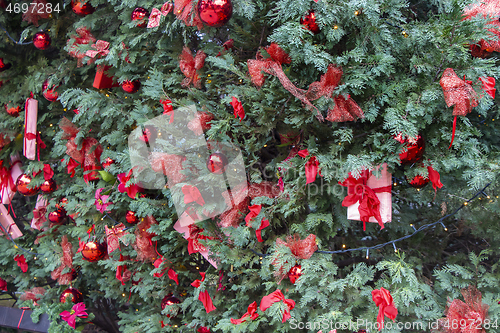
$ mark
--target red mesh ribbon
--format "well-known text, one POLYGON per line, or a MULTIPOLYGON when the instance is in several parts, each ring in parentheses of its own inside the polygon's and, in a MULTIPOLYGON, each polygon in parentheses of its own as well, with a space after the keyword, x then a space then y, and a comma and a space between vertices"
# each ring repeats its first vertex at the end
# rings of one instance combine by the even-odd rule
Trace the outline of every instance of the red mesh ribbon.
POLYGON ((176 0, 174 3, 174 13, 178 19, 183 21, 188 26, 197 26, 198 30, 200 30, 203 28, 203 24, 199 16, 198 11, 194 7, 193 0, 176 0))
POLYGON ((148 21, 147 28, 149 28, 158 27, 162 16, 167 16, 170 11, 172 11, 173 7, 172 3, 166 2, 161 8, 161 10, 156 9, 158 8, 153 8, 148 21))
POLYGON ((179 66, 182 72, 186 77, 181 84, 184 87, 188 87, 192 82, 195 88, 201 88, 201 80, 197 72, 199 70, 203 67, 206 56, 206 54, 201 50, 198 51, 195 57, 194 57, 189 49, 185 45, 179 59, 179 66))
POLYGON ((105 231, 107 243, 108 254, 111 253, 117 249, 121 250, 119 243, 120 243, 120 238, 125 235, 129 234, 128 232, 124 231, 125 227, 123 223, 121 223, 109 229, 106 225, 105 227, 105 231))
POLYGON ((249 318, 253 320, 255 320, 259 316, 257 312, 257 304, 255 300, 254 302, 249 305, 248 308, 247 312, 239 319, 235 319, 231 318, 230 320, 232 324, 237 325, 241 324, 241 323, 246 321, 249 318))
POLYGON ((384 317, 386 316, 394 321, 399 311, 395 307, 393 299, 389 291, 384 288, 380 288, 379 290, 372 290, 372 299, 375 303, 375 305, 379 307, 379 310, 377 318, 378 328, 379 331, 384 328, 384 317))
POLYGON ((40 206, 42 207, 36 208, 33 211, 33 218, 32 227, 36 229, 41 230, 42 226, 46 221, 46 216, 47 210, 45 206, 40 206))
POLYGON ((61 261, 61 265, 52 272, 51 275, 52 279, 57 280, 60 285, 65 285, 69 284, 72 280, 73 272, 73 252, 71 243, 68 240, 66 234, 62 238, 61 245, 63 256, 62 254, 61 261), (63 271, 68 267, 69 272, 63 274, 63 271))
POLYGON ((446 318, 442 318, 438 322, 439 327, 437 332, 446 333, 484 333, 487 331, 482 326, 487 316, 489 305, 482 303, 482 297, 481 292, 477 290, 474 286, 470 286, 467 288, 462 290, 461 292, 464 298, 465 302, 456 299, 449 303, 446 312, 446 318))
POLYGON ((316 242, 316 236, 313 234, 311 234, 305 238, 306 239, 301 240, 299 234, 294 234, 294 236, 287 236, 286 242, 278 238, 275 243, 279 246, 285 246, 290 248, 291 252, 296 258, 305 259, 309 259, 318 248, 316 242))
POLYGON ((191 254, 199 252, 206 252, 207 248, 199 242, 199 240, 208 239, 214 239, 211 237, 200 234, 205 230, 194 224, 190 224, 192 225, 189 225, 189 231, 190 235, 188 239, 188 250, 189 254, 191 254))
POLYGON ((153 262, 157 256, 155 249, 151 240, 152 237, 156 236, 156 234, 146 231, 153 225, 158 223, 152 216, 148 216, 141 221, 137 226, 135 232, 136 240, 133 246, 137 253, 137 260, 144 261, 149 261, 153 262))
POLYGON ((451 142, 449 147, 450 149, 454 140, 457 116, 465 116, 472 111, 472 108, 478 105, 476 92, 473 90, 472 86, 457 76, 452 68, 446 68, 440 80, 440 84, 443 90, 445 101, 448 107, 454 105, 453 115, 455 116, 453 124, 453 129, 451 142))
POLYGON ((23 13, 23 21, 26 21, 33 24, 38 27, 38 20, 41 19, 45 19, 50 17, 50 13, 46 11, 47 5, 47 1, 43 0, 32 0, 34 1, 30 1, 30 5, 25 13, 23 13))
POLYGON ((262 72, 272 75, 278 78, 284 88, 297 98, 303 102, 309 110, 316 110, 318 120, 323 121, 324 119, 319 111, 310 101, 306 96, 307 91, 297 88, 288 78, 285 74, 282 68, 282 64, 290 64, 291 60, 287 53, 275 43, 273 43, 266 48, 266 52, 272 57, 265 59, 263 59, 259 52, 256 59, 249 59, 247 63, 252 83, 259 87, 260 87, 264 84, 265 78, 262 72))
POLYGON ((328 114, 326 119, 332 122, 339 122, 354 121, 359 118, 364 118, 364 114, 361 108, 348 96, 346 100, 343 96, 337 96, 333 99, 335 104, 334 108, 329 110, 328 114))
POLYGON ((162 173, 168 177, 169 181, 176 184, 183 181, 187 177, 180 172, 183 170, 182 164, 186 159, 186 157, 181 155, 169 154, 158 152, 152 152, 149 156, 149 161, 152 168, 155 172, 162 173))
POLYGON ((282 290, 277 289, 276 291, 268 295, 263 297, 261 302, 260 305, 260 310, 264 312, 273 304, 277 302, 283 301, 283 302, 286 306, 282 319, 282 323, 285 323, 291 316, 290 312, 295 306, 295 301, 294 301, 290 299, 286 299, 281 291, 282 290))
POLYGON ((67 147, 66 154, 79 163, 82 164, 84 171, 84 180, 87 182, 93 180, 99 179, 99 175, 97 171, 101 169, 99 163, 102 152, 102 148, 98 141, 94 138, 88 137, 83 140, 81 149, 79 149, 74 139, 80 130, 66 118, 63 118, 60 123, 59 126, 64 132, 62 139, 67 140, 66 147, 67 147))
MULTIPOLYGON (((488 31, 497 36, 497 38, 500 37, 500 23, 498 20, 498 14, 500 11, 500 3, 495 0, 483 0, 473 4, 469 6, 464 9, 464 19, 467 20, 473 17, 478 16, 485 17, 489 16, 493 19, 488 23, 489 26, 488 31)), ((485 52, 490 53, 494 51, 500 52, 500 42, 497 40, 487 40, 482 39, 477 43, 480 50, 485 52)))
POLYGON ((214 119, 214 117, 211 113, 203 112, 197 112, 195 118, 190 121, 187 125, 188 128, 196 134, 194 135, 199 135, 203 134, 203 132, 208 130, 212 127, 211 126, 210 122, 214 119))
POLYGON ((342 203, 342 207, 347 207, 359 202, 358 210, 360 214, 360 220, 363 221, 363 230, 366 230, 366 224, 372 216, 376 219, 381 228, 384 229, 384 224, 380 212, 380 201, 376 195, 376 193, 389 192, 391 191, 391 186, 387 186, 378 188, 371 188, 366 185, 367 181, 370 176, 370 172, 366 169, 361 172, 360 178, 356 179, 349 172, 349 177, 343 182, 339 182, 340 185, 348 188, 348 194, 344 199, 342 203))
POLYGON ((89 50, 84 54, 91 58, 98 56, 96 55, 105 56, 109 53, 109 49, 110 43, 106 41, 102 40, 97 40, 92 46, 93 50, 89 50))
POLYGON ((25 291, 20 297, 22 301, 31 300, 36 304, 37 301, 40 300, 40 295, 44 295, 45 293, 45 289, 41 287, 35 287, 33 288, 25 291))
MULTIPOLYGON (((78 36, 74 35, 67 41, 67 45, 69 48, 69 54, 73 57, 77 58, 77 67, 83 66, 83 59, 86 55, 84 51, 80 51, 81 46, 91 44, 96 42, 95 38, 86 27, 81 27, 75 30, 78 36), (72 39, 74 43, 70 44, 72 39)), ((92 58, 87 61, 87 64, 91 64, 94 60, 92 58)))

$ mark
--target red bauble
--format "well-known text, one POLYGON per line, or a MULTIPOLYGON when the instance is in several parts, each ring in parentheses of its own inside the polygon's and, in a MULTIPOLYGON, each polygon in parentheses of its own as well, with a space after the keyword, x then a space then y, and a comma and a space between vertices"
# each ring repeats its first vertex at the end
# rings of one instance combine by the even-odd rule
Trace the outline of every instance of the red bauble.
POLYGON ((18 117, 19 114, 21 110, 21 108, 20 106, 14 107, 9 107, 6 105, 5 104, 5 108, 8 114, 14 117, 18 117))
POLYGON ((48 216, 49 221, 57 225, 62 225, 66 222, 67 218, 67 214, 64 208, 60 208, 55 211, 49 213, 48 216))
POLYGON ((209 157, 207 161, 207 167, 210 172, 216 174, 222 174, 225 170, 226 166, 228 165, 228 161, 225 155, 221 153, 212 153, 209 157))
POLYGON ((66 301, 70 301, 76 304, 77 303, 83 302, 83 297, 82 293, 78 290, 70 287, 63 291, 59 299, 61 303, 65 303, 66 301))
POLYGON ((10 68, 11 66, 11 64, 6 64, 3 62, 3 58, 0 58, 0 72, 2 72, 10 68))
MULTIPOLYGON (((428 178, 424 178, 424 177, 420 175, 416 175, 409 183, 409 185, 415 188, 419 189, 424 187, 429 183, 430 179, 428 178)), ((408 179, 406 180, 408 181, 408 179)))
MULTIPOLYGON (((161 303, 161 307, 163 311, 164 310, 166 306, 177 304, 181 303, 181 301, 170 293, 164 297, 161 303)), ((173 310, 172 313, 173 314, 172 318, 175 318, 177 315, 177 313, 173 313, 173 310)), ((167 317, 169 318, 172 316, 169 314, 167 314, 167 317)))
POLYGON ((28 187, 32 180, 31 177, 25 174, 21 174, 16 181, 16 183, 17 191, 25 196, 32 196, 38 193, 39 189, 38 187, 30 188, 28 187))
POLYGON ((54 90, 58 88, 58 86, 48 89, 48 80, 45 80, 43 84, 42 85, 42 89, 43 95, 47 100, 52 102, 56 101, 58 97, 58 93, 54 90))
POLYGON ((231 17, 233 8, 230 0, 200 0, 197 7, 199 16, 202 22, 209 26, 215 27, 219 27, 227 23, 231 17))
POLYGON ((140 81, 138 80, 129 81, 131 80, 125 80, 122 84, 122 88, 125 92, 130 93, 134 93, 138 91, 141 85, 140 81))
POLYGON ((106 161, 102 163, 103 168, 105 169, 109 167, 111 165, 115 163, 115 161, 108 157, 104 160, 106 161))
POLYGON ((102 243, 100 244, 93 241, 89 242, 87 242, 81 252, 84 259, 90 262, 95 262, 101 259, 105 256, 107 249, 106 243, 102 243))
POLYGON ((412 164, 421 160, 425 150, 425 142, 423 138, 420 134, 415 138, 410 138, 402 139, 402 135, 399 134, 393 138, 402 144, 407 144, 407 150, 399 155, 400 156, 401 164, 412 164))
POLYGON ((57 189, 57 185, 55 181, 52 179, 48 179, 50 180, 45 180, 40 187, 40 189, 43 193, 48 194, 52 193, 53 192, 57 189))
POLYGON ((292 267, 288 273, 288 277, 289 277, 291 283, 295 284, 296 280, 302 275, 301 270, 301 265, 298 265, 298 264, 293 267, 292 267))
POLYGON ((51 39, 48 33, 44 32, 39 32, 35 34, 33 38, 33 42, 34 46, 38 49, 43 50, 47 49, 50 45, 51 41, 51 39))
POLYGON ((131 16, 131 20, 134 21, 139 21, 139 23, 137 23, 137 27, 139 27, 143 28, 147 26, 147 19, 145 18, 149 17, 149 11, 146 9, 141 7, 137 7, 132 13, 131 16))
POLYGON ((125 216, 126 221, 130 224, 136 224, 138 222, 138 218, 135 213, 135 212, 128 210, 125 216))
POLYGON ((314 11, 310 10, 302 19, 301 17, 300 23, 306 27, 309 30, 315 34, 317 34, 321 31, 316 21, 316 15, 314 11))
POLYGON ((96 10, 95 9, 90 3, 83 0, 72 0, 71 2, 71 6, 74 13, 80 16, 85 16, 90 14, 94 12, 96 10))

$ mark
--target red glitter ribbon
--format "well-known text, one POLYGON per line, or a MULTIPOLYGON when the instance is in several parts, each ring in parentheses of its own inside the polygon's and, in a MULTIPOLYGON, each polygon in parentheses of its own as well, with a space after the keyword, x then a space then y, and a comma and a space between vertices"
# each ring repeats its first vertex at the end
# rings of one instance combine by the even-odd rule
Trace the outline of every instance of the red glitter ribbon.
POLYGON ((203 67, 206 56, 206 54, 201 50, 199 50, 194 58, 192 54, 188 47, 184 46, 183 50, 179 58, 179 66, 182 72, 186 77, 181 84, 184 87, 188 87, 192 82, 195 88, 201 88, 201 80, 198 75, 198 71, 203 67))

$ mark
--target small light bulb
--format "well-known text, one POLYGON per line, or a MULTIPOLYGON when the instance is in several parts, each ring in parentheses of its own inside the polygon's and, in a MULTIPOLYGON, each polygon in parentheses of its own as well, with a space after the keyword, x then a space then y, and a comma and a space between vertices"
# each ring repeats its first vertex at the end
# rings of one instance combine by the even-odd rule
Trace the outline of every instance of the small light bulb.
POLYGON ((333 29, 337 30, 338 28, 338 26, 336 25, 334 25, 333 29))
POLYGON ((468 204, 468 202, 464 202, 464 206, 467 206, 468 204))
POLYGON ((346 246, 345 244, 344 244, 342 244, 342 248, 344 248, 345 250, 346 246))

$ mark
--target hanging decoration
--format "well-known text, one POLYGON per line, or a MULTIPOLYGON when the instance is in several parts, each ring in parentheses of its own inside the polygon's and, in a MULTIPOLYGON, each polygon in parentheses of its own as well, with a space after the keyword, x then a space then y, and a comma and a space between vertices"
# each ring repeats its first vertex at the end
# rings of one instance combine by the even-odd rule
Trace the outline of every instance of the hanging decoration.
POLYGON ((148 261, 153 262, 157 256, 152 240, 150 239, 157 235, 148 231, 148 230, 152 225, 156 225, 158 223, 153 216, 146 216, 136 227, 135 232, 136 240, 134 244, 132 244, 137 253, 137 260, 142 261, 148 261))
POLYGON ((160 21, 162 16, 166 16, 172 11, 173 7, 173 5, 169 2, 165 2, 159 11, 157 8, 153 8, 148 20, 147 27, 148 28, 152 28, 157 27, 160 25, 160 21))
POLYGON ((268 295, 263 297, 260 304, 260 311, 264 312, 275 303, 282 301, 286 306, 282 318, 282 323, 285 323, 291 316, 290 312, 295 306, 295 301, 290 299, 286 299, 280 289, 278 289, 272 293, 268 295))
POLYGON ((184 46, 183 50, 179 58, 179 66, 182 72, 186 77, 182 82, 180 86, 187 87, 192 83, 194 87, 200 89, 201 87, 201 79, 198 74, 198 72, 204 65, 206 55, 201 49, 197 52, 195 58, 188 47, 184 46))
POLYGON ((377 307, 379 307, 379 310, 377 318, 378 327, 379 331, 384 328, 384 318, 385 316, 394 321, 399 311, 395 307, 393 299, 389 291, 384 288, 380 288, 380 289, 372 291, 372 299, 377 307))
POLYGON ((212 27, 220 27, 226 24, 230 19, 232 15, 232 9, 233 11, 231 0, 199 0, 198 3, 197 10, 200 20, 205 24, 212 27))
MULTIPOLYGON (((248 207, 250 211, 245 218, 246 226, 248 227, 252 227, 251 220, 252 220, 259 215, 262 207, 262 205, 253 205, 248 207)), ((261 234, 263 229, 269 226, 270 225, 268 220, 264 218, 262 218, 262 219, 259 226, 256 230, 256 235, 258 242, 263 242, 262 236, 261 234)))
POLYGON ((10 205, 13 198, 17 190, 15 182, 23 173, 21 169, 21 161, 18 153, 16 153, 11 155, 10 159, 11 161, 9 170, 3 166, 3 162, 0 162, 0 189, 1 203, 3 204, 10 205))
POLYGON ((39 194, 37 198, 37 201, 35 207, 33 211, 33 218, 31 222, 31 227, 34 229, 38 230, 42 230, 43 226, 43 224, 47 221, 46 218, 47 211, 46 206, 48 205, 48 201, 43 196, 39 194))
POLYGON ((38 138, 40 134, 37 131, 38 102, 31 93, 31 97, 27 99, 25 105, 24 138, 23 151, 25 157, 31 160, 34 160, 36 151, 35 148, 38 138))
POLYGON ((126 246, 128 246, 128 242, 126 240, 122 239, 122 237, 129 234, 126 230, 125 232, 125 226, 121 223, 117 225, 110 228, 106 225, 105 230, 107 245, 108 255, 117 249, 121 251, 119 243, 120 243, 120 241, 126 246))
POLYGON ((177 19, 182 20, 188 26, 196 26, 200 31, 203 27, 203 23, 200 18, 198 12, 194 7, 193 0, 175 0, 174 3, 174 13, 177 17, 177 19))
POLYGON ((7 233, 8 233, 10 238, 12 239, 16 239, 22 236, 23 236, 23 234, 15 223, 8 211, 3 204, 0 204, 0 217, 1 231, 0 235, 7 233))
POLYGON ((46 19, 50 17, 50 13, 48 13, 46 9, 48 4, 46 0, 34 0, 30 2, 27 11, 23 13, 22 17, 25 22, 31 23, 38 27, 39 25, 38 21, 41 19, 46 19))
POLYGON ((248 320, 249 319, 254 320, 260 316, 257 312, 257 302, 255 301, 249 305, 248 308, 247 312, 239 319, 235 319, 231 318, 230 322, 235 325, 238 325, 248 320))
POLYGON ((74 274, 73 265, 73 252, 71 243, 68 240, 66 235, 63 235, 61 242, 62 254, 61 261, 61 265, 56 268, 51 274, 52 279, 56 280, 61 285, 65 285, 70 284, 73 279, 73 272, 74 274), (66 270, 70 270, 68 272, 64 273, 62 272, 66 270))

